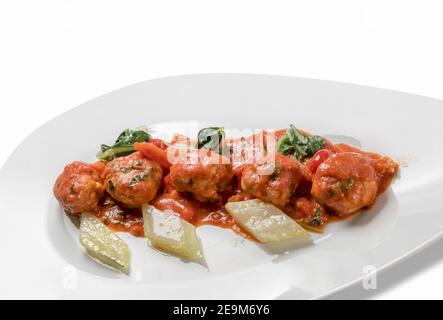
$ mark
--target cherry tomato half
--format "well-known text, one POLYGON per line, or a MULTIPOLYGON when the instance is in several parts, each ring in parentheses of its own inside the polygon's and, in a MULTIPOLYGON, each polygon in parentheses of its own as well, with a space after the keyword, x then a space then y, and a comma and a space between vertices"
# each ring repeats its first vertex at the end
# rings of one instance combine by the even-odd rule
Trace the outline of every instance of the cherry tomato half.
POLYGON ((308 160, 307 166, 309 170, 313 173, 315 173, 320 164, 327 160, 329 157, 333 155, 333 154, 330 150, 326 149, 321 149, 315 153, 313 157, 308 160))

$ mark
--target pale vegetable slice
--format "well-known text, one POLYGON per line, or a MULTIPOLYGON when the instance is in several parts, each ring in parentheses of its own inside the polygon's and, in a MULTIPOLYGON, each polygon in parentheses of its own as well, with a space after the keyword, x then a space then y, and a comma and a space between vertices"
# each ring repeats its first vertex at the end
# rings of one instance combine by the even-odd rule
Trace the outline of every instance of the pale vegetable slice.
POLYGON ((260 242, 265 243, 276 242, 286 240, 300 240, 300 242, 304 242, 310 238, 310 234, 299 225, 292 219, 279 209, 273 205, 254 198, 253 200, 234 202, 228 202, 225 206, 237 224, 250 233, 260 242))
POLYGON ((149 205, 145 205, 143 208, 144 228, 145 236, 149 241, 151 246, 162 251, 184 257, 197 262, 203 262, 203 257, 200 242, 196 233, 196 229, 193 225, 182 219, 176 213, 168 211, 163 212, 149 205))
POLYGON ((105 224, 104 224, 93 215, 89 213, 83 213, 81 216, 80 231, 80 242, 90 256, 95 259, 104 264, 127 274, 129 272, 130 260, 130 255, 128 245, 119 237, 113 232, 107 228, 105 224))

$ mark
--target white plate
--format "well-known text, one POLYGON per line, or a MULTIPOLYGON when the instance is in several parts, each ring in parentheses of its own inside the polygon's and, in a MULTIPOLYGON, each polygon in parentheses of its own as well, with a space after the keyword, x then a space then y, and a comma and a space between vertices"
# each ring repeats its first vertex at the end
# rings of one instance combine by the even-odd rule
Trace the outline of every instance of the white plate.
POLYGON ((332 82, 288 77, 253 75, 219 75, 182 76, 149 81, 118 90, 88 102, 54 119, 36 131, 17 148, 0 173, 0 239, 1 243, 0 298, 231 298, 236 299, 319 298, 361 280, 372 266, 379 270, 399 261, 440 237, 443 230, 443 125, 443 103, 437 100, 385 90, 332 82), (176 129, 183 130, 190 121, 197 121, 201 124, 222 124, 229 128, 282 128, 291 123, 311 131, 390 155, 406 164, 401 171, 401 176, 372 208, 346 221, 330 225, 324 234, 316 237, 315 245, 293 251, 286 255, 274 255, 256 243, 244 241, 229 230, 212 227, 198 228, 209 268, 160 254, 147 247, 143 239, 124 236, 130 244, 133 258, 131 275, 127 277, 100 266, 86 256, 78 244, 77 231, 62 212, 52 195, 52 184, 64 165, 74 160, 92 161, 100 143, 110 143, 122 129, 152 123, 159 135, 167 135, 176 129))

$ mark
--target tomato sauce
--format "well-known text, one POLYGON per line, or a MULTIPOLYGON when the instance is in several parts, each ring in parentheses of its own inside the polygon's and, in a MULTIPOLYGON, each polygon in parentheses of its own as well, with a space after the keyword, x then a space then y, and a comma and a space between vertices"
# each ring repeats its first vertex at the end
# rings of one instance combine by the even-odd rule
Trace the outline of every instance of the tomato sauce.
MULTIPOLYGON (((383 157, 374 153, 365 152, 344 144, 333 145, 328 140, 322 157, 307 159, 304 166, 303 177, 289 203, 281 209, 308 230, 316 232, 322 232, 328 223, 345 219, 352 215, 337 215, 333 211, 318 204, 311 194, 312 178, 318 165, 333 153, 348 152, 355 152, 363 154, 370 158, 377 175, 377 181, 379 190, 378 194, 382 193, 389 186, 397 171, 398 167, 394 161, 387 157, 383 157)), ((165 173, 162 186, 157 195, 150 203, 159 210, 176 212, 185 220, 197 227, 205 225, 210 225, 230 229, 236 233, 248 239, 254 240, 254 237, 243 230, 235 222, 233 218, 226 210, 224 206, 228 201, 240 201, 254 198, 243 193, 239 185, 242 167, 242 163, 238 163, 234 168, 235 176, 228 191, 223 193, 221 201, 214 203, 197 201, 191 194, 176 191, 170 184, 168 175, 169 167, 164 165, 165 173)), ((143 217, 141 209, 127 209, 107 194, 95 211, 95 215, 112 230, 118 232, 127 232, 137 237, 144 237, 143 222, 143 217)), ((160 140, 154 140, 149 144, 144 144, 143 148, 155 149, 157 157, 163 161, 166 145, 160 140)), ((233 147, 237 141, 231 138, 227 143, 233 147)), ((286 130, 278 130, 277 135, 282 136, 286 130)))
MULTIPOLYGON (((224 200, 219 203, 211 204, 200 202, 194 199, 189 195, 179 193, 175 191, 160 194, 157 198, 152 201, 152 205, 158 209, 164 211, 169 210, 180 214, 181 218, 191 223, 197 227, 205 225, 210 225, 233 230, 236 233, 247 239, 254 240, 253 236, 242 229, 237 225, 232 217, 226 210, 224 206, 228 198, 238 193, 238 191, 231 192, 224 194, 224 200)), ((127 232, 137 237, 144 237, 143 221, 143 217, 141 209, 128 209, 111 198, 107 196, 98 207, 95 212, 96 217, 111 229, 116 232, 127 232)))
POLYGON ((143 218, 141 209, 129 209, 125 208, 114 200, 109 196, 106 196, 106 197, 94 212, 95 216, 112 230, 116 232, 127 232, 137 237, 144 237, 143 222, 143 218))

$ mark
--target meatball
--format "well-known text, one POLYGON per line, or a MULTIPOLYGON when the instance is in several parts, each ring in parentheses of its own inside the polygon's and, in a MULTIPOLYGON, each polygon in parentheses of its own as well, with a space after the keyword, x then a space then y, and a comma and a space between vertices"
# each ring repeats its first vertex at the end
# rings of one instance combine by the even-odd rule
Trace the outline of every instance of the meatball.
POLYGON ((188 192, 192 194, 194 198, 202 202, 216 202, 221 200, 221 192, 226 191, 233 177, 233 173, 232 166, 227 159, 213 152, 201 149, 198 153, 198 161, 174 164, 170 169, 170 183, 178 192, 188 192))
POLYGON ((152 200, 156 194, 160 186, 163 174, 162 169, 159 164, 145 158, 138 152, 127 156, 114 159, 107 164, 103 174, 105 190, 115 199, 129 208, 138 208, 152 200))
POLYGON ((271 174, 264 174, 265 170, 260 170, 260 168, 267 165, 260 165, 256 164, 246 165, 242 172, 241 181, 241 188, 247 193, 261 199, 282 207, 287 204, 291 196, 297 187, 302 177, 301 165, 294 159, 279 154, 275 154, 275 165, 271 174))
POLYGON ((399 169, 399 164, 390 158, 385 156, 374 157, 371 161, 371 165, 373 166, 376 173, 376 179, 378 186, 378 194, 380 194, 386 190, 389 186, 396 175, 399 169))
POLYGON ((383 193, 389 186, 397 174, 399 169, 399 164, 395 161, 389 157, 380 155, 376 153, 370 152, 366 152, 354 147, 344 144, 338 144, 334 146, 337 152, 337 153, 346 152, 351 152, 361 154, 365 156, 370 160, 371 164, 374 168, 376 175, 376 179, 378 186, 378 194, 383 193))
POLYGON ((313 183, 311 193, 318 202, 332 209, 339 214, 350 214, 355 212, 364 207, 371 205, 375 200, 378 189, 376 178, 376 173, 368 157, 357 153, 346 152, 333 155, 319 166, 313 178, 313 183))
POLYGON ((67 212, 74 214, 95 210, 104 194, 104 190, 101 175, 104 165, 103 163, 89 164, 78 161, 70 164, 65 167, 63 172, 57 179, 53 189, 54 195, 67 212))

